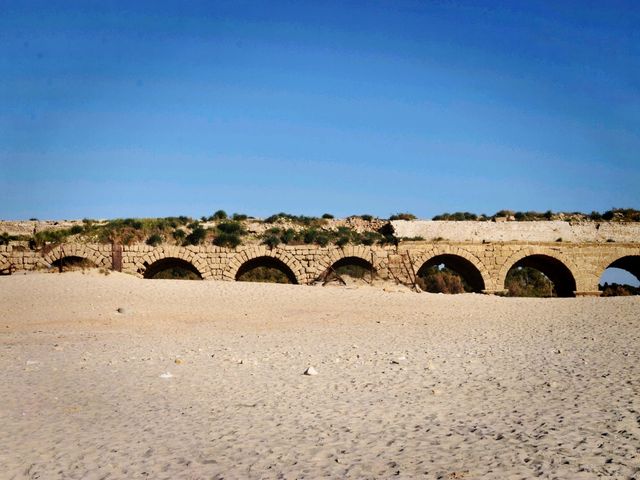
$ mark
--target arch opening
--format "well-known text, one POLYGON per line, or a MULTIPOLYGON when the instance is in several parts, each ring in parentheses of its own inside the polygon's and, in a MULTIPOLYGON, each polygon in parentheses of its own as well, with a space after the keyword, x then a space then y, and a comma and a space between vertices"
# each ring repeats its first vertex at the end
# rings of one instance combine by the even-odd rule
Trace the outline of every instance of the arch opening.
POLYGON ((267 283, 282 283, 297 284, 297 278, 291 269, 282 261, 276 258, 268 256, 261 256, 249 260, 242 264, 238 270, 235 277, 236 281, 241 281, 267 283))
POLYGON ((575 297, 576 285, 575 279, 569 268, 561 261, 551 256, 540 254, 534 254, 518 260, 509 270, 506 276, 504 288, 508 291, 508 296, 533 297, 575 297))
POLYGON ((422 265, 416 274, 418 284, 422 290, 432 293, 457 293, 474 292, 479 293, 485 289, 485 284, 481 273, 477 267, 469 260, 463 257, 452 254, 442 254, 431 258, 422 265))
POLYGON ((320 277, 326 283, 335 280, 339 280, 342 284, 345 280, 355 281, 372 282, 377 272, 372 263, 360 257, 354 256, 348 256, 340 259, 333 263, 330 267, 326 269, 320 277))
POLYGON ((613 262, 605 269, 600 278, 599 283, 599 289, 602 293, 602 296, 615 296, 640 295, 640 255, 632 255, 619 258, 613 262))
POLYGON ((202 276, 196 267, 189 262, 179 258, 171 257, 158 260, 147 267, 144 272, 143 275, 145 279, 168 279, 191 280, 201 280, 202 276))
POLYGON ((51 263, 51 269, 57 269, 60 273, 64 272, 71 271, 83 270, 91 268, 97 268, 96 264, 90 260, 84 257, 71 255, 62 257, 56 260, 51 263))

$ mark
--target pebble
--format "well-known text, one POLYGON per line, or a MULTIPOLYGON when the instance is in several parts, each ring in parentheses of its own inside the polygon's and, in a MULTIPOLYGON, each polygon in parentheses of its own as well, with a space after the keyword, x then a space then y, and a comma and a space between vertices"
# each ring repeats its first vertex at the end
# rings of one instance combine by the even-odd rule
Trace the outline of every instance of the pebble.
POLYGON ((318 374, 317 370, 313 367, 309 367, 304 371, 304 375, 313 376, 318 374))
POLYGON ((168 378, 172 378, 174 376, 169 372, 167 372, 162 374, 158 377, 166 379, 168 378))
POLYGON ((126 314, 127 312, 127 310, 126 309, 122 307, 118 307, 117 310, 118 313, 122 314, 126 314))

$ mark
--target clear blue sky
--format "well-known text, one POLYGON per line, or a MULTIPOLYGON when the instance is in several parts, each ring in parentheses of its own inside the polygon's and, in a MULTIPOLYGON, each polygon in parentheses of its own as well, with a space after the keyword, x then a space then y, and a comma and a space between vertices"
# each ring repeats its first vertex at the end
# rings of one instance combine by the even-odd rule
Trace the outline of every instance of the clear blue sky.
POLYGON ((374 2, 58 1, 0 0, 0 219, 207 215, 218 209, 264 216, 280 211, 307 215, 368 213, 380 216, 406 210, 424 218, 447 211, 465 210, 490 214, 500 209, 572 211, 606 210, 612 207, 640 207, 640 1, 513 2, 465 1, 374 2))

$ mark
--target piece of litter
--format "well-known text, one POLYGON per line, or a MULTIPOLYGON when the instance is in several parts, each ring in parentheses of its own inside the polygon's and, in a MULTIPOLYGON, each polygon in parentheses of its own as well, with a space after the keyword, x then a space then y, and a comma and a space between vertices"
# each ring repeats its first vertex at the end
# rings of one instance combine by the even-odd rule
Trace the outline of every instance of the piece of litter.
POLYGON ((309 367, 305 370, 304 374, 309 376, 318 375, 318 374, 317 370, 313 367, 309 367))

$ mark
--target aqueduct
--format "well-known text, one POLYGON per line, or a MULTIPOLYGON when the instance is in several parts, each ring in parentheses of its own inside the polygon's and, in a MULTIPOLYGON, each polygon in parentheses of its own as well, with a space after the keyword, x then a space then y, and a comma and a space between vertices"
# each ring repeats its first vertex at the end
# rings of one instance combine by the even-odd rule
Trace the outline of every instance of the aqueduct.
POLYGON ((164 245, 153 247, 145 244, 123 245, 66 243, 43 252, 9 245, 0 246, 0 269, 13 265, 19 270, 49 268, 63 259, 71 257, 85 259, 98 267, 109 268, 149 279, 164 269, 177 267, 189 270, 201 279, 235 281, 245 272, 257 266, 277 268, 285 274, 291 283, 310 284, 321 278, 331 268, 352 264, 371 269, 381 278, 410 283, 425 268, 443 264, 460 274, 475 292, 496 293, 504 291, 507 274, 513 267, 533 267, 544 273, 553 283, 558 296, 599 295, 598 284, 603 271, 609 267, 621 268, 640 278, 640 224, 620 224, 603 227, 594 223, 590 226, 552 225, 565 222, 517 222, 507 226, 490 222, 392 222, 399 241, 394 245, 348 245, 344 246, 286 245, 270 248, 265 245, 240 246, 234 249, 212 246, 180 246, 164 245), (402 240, 402 237, 416 237, 416 232, 432 236, 430 240, 402 240))

